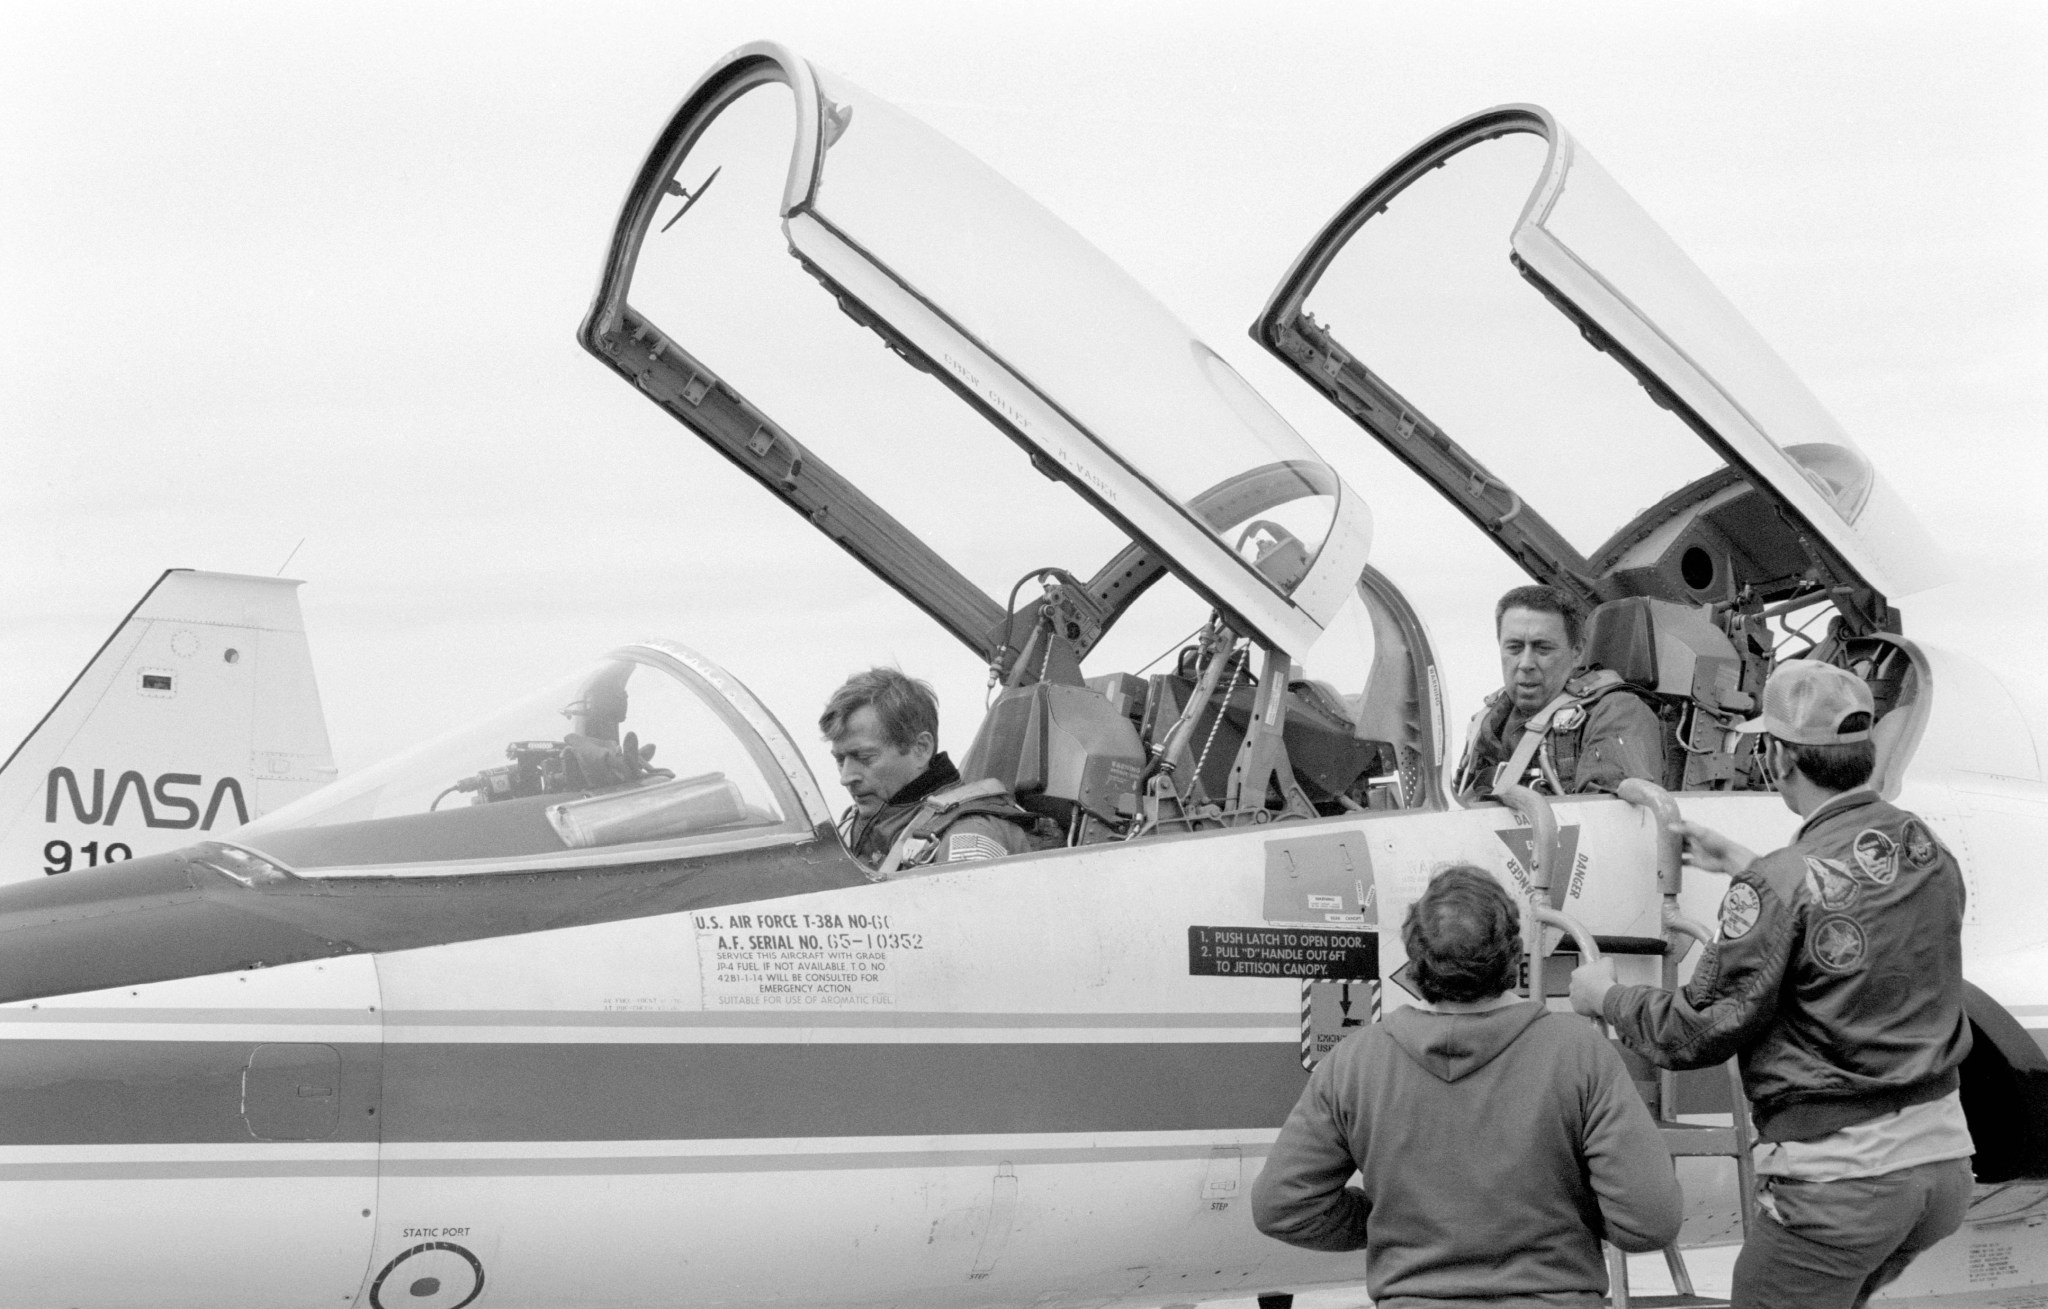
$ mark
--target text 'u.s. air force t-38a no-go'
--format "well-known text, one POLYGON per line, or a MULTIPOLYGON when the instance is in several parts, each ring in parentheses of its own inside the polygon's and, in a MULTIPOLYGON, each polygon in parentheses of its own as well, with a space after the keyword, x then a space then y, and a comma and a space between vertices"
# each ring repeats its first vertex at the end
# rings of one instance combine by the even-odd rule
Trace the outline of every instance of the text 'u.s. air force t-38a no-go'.
MULTIPOLYGON (((889 104, 771 44, 722 58, 684 99, 632 184, 580 339, 593 354, 952 633, 999 681, 962 773, 1002 781, 1041 822, 1036 852, 873 877, 844 847, 792 735, 734 677, 679 644, 633 644, 489 720, 183 851, 0 888, 0 1277, 8 1306, 1105 1306, 1275 1294, 1362 1279, 1358 1259, 1292 1250, 1256 1233, 1244 1197, 1313 1060, 1374 1009, 1403 952, 1393 925, 1434 868, 1460 860, 1494 870, 1523 897, 1543 945, 1615 955, 1625 980, 1667 981, 1715 915, 1722 884, 1680 872, 1664 824, 1674 809, 1768 850, 1794 827, 1735 734, 1775 660, 1821 658, 1864 676, 1880 709, 1877 787, 1925 816, 1966 868, 1973 1052, 1962 1073, 1981 1187, 1969 1223, 1894 1285, 1898 1296, 2000 1292, 2048 1281, 2041 1055, 2028 1024, 2048 1016, 2040 908, 2024 878, 2048 824, 2033 738, 1989 675, 1900 635, 1895 599, 1934 581, 1933 553, 1873 467, 1695 268, 1544 111, 1500 108, 1452 125, 1376 179, 1308 245, 1253 328, 1258 339, 1542 580, 1596 605, 1588 652, 1654 704, 1669 738, 1663 788, 1462 808, 1451 794, 1444 708, 1424 625, 1368 560, 1366 506, 1233 370, 1101 254, 988 168, 889 104), (1630 443, 1598 497, 1573 486, 1587 451, 1630 443)), ((1736 1237, 1732 1161, 1688 1162, 1692 1242, 1736 1237)), ((1723 1074, 1644 1082, 1668 1114, 1726 1106, 1723 1074)), ((1555 992, 1567 965, 1536 951, 1531 983, 1555 992)), ((1703 1135, 1708 1156, 1738 1149, 1739 1124, 1703 1135)))

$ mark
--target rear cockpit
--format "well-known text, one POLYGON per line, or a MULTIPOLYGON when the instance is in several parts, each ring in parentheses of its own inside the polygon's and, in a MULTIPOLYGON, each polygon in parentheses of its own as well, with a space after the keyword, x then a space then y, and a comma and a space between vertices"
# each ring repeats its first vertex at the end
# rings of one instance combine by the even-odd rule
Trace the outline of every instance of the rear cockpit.
MULTIPOLYGON (((1794 374, 1676 246, 1545 111, 1525 105, 1477 113, 1433 136, 1361 190, 1314 238, 1278 286, 1252 333, 1300 377, 1438 490, 1537 580, 1564 590, 1594 610, 1587 666, 1615 670, 1655 702, 1669 737, 1672 789, 1723 789, 1765 785, 1725 729, 1749 715, 1769 669, 1783 658, 1827 658, 1870 680, 1881 714, 1920 703, 1925 661, 1899 636, 1893 600, 1945 580, 1938 551, 1865 457, 1794 374)), ((1897 757, 1915 735, 1903 719, 1881 736, 1897 757)))

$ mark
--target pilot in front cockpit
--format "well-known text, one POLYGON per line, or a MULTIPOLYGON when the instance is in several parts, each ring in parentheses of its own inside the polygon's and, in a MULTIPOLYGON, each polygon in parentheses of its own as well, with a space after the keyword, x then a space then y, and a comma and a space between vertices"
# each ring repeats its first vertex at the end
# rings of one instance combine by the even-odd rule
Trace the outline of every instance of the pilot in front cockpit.
POLYGON ((1531 584, 1508 591, 1496 605, 1496 624, 1504 686, 1489 696, 1471 724, 1456 778, 1457 797, 1467 804, 1494 798, 1500 787, 1517 783, 1551 795, 1614 791, 1630 776, 1662 785, 1665 780, 1665 731, 1655 711, 1619 675, 1602 669, 1575 673, 1585 653, 1585 617, 1573 600, 1555 588, 1531 584))
POLYGON ((985 780, 965 784, 948 756, 936 748, 938 721, 936 696, 929 685, 893 669, 877 667, 852 675, 831 697, 818 723, 854 803, 841 819, 840 833, 849 851, 879 880, 921 866, 993 859, 1031 849, 1030 829, 1035 821, 1000 782, 985 780))

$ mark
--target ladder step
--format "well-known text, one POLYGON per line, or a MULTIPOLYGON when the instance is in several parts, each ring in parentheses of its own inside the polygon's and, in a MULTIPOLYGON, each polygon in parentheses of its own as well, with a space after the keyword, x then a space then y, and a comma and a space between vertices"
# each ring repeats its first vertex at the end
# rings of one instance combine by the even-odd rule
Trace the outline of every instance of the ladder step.
POLYGON ((1723 1297, 1672 1294, 1654 1295, 1631 1295, 1628 1300, 1632 1309, 1716 1309, 1729 1309, 1730 1301, 1723 1297))

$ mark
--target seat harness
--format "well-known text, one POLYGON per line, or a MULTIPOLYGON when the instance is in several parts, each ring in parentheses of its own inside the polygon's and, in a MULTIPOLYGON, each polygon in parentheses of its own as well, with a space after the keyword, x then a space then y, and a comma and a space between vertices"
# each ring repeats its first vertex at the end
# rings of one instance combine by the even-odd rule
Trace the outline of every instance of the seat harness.
POLYGON ((1033 821, 1032 815, 1010 799, 1007 788, 998 779, 986 778, 943 789, 920 800, 918 811, 907 824, 878 868, 869 877, 876 881, 888 879, 902 869, 925 866, 934 860, 946 829, 959 820, 976 815, 1001 819, 1024 828, 1033 821))
MULTIPOLYGON (((1489 789, 1496 795, 1503 786, 1515 784, 1526 775, 1533 762, 1541 769, 1541 782, 1554 796, 1568 793, 1561 778, 1576 773, 1580 743, 1577 731, 1585 722, 1591 706, 1612 692, 1630 688, 1620 675, 1608 669, 1596 669, 1567 682, 1564 690, 1526 720, 1521 736, 1507 760, 1496 767, 1489 789), (1552 742, 1554 734, 1564 739, 1552 742)), ((1470 723, 1464 765, 1456 789, 1461 795, 1476 779, 1471 776, 1480 728, 1498 700, 1492 697, 1470 723)))

